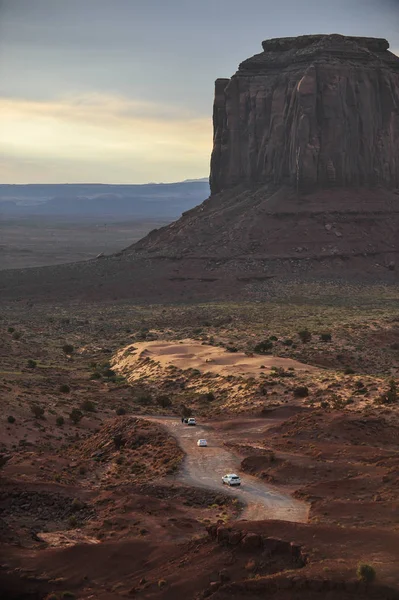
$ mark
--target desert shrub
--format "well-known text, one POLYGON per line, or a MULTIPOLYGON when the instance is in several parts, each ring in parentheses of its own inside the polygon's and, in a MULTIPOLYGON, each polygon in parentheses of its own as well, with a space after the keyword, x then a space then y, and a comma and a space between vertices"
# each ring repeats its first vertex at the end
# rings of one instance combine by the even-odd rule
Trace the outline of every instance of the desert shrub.
POLYGON ((328 332, 327 332, 320 334, 320 340, 324 342, 330 342, 332 339, 332 334, 328 332))
POLYGON ((81 410, 83 410, 85 412, 96 412, 96 406, 94 402, 88 399, 85 399, 81 404, 81 410))
POLYGON ((75 425, 80 422, 80 421, 83 417, 83 414, 79 409, 73 408, 69 415, 70 420, 75 424, 75 425))
POLYGON ((269 340, 265 340, 255 345, 254 350, 256 353, 261 354, 269 354, 271 350, 273 347, 273 342, 269 340))
POLYGON ((12 336, 13 339, 15 340, 19 340, 21 337, 21 333, 16 331, 15 331, 12 336))
POLYGON ((312 336, 311 332, 307 329, 303 329, 298 332, 298 335, 300 339, 303 343, 306 343, 310 341, 312 337, 312 336))
POLYGON ((238 348, 235 346, 230 345, 226 346, 226 351, 233 353, 234 353, 238 352, 238 348))
POLYGON ((43 418, 44 414, 44 408, 39 405, 35 403, 32 403, 30 407, 33 414, 35 418, 40 419, 38 418, 43 418))
POLYGON ((186 405, 182 405, 181 408, 181 412, 182 416, 187 418, 191 416, 192 415, 192 411, 191 408, 187 407, 186 405))
POLYGON ((14 327, 8 327, 8 330, 6 330, 10 333, 14 333, 15 329, 14 327))
POLYGON ((121 416, 126 414, 126 409, 122 407, 120 407, 115 410, 117 411, 115 411, 118 416, 121 416))
POLYGON ((94 380, 102 378, 101 377, 101 373, 100 373, 97 371, 93 372, 90 376, 90 379, 94 380))
POLYGON ((358 580, 366 583, 370 583, 375 580, 376 574, 375 570, 371 565, 363 563, 359 563, 358 567, 357 568, 357 576, 358 580))
POLYGON ((47 595, 44 600, 60 600, 60 596, 54 593, 51 593, 47 595))
POLYGON ((320 407, 323 408, 329 408, 329 402, 325 400, 323 400, 322 402, 321 400, 320 407))
POLYGON ((158 581, 158 585, 159 589, 163 589, 167 584, 166 580, 162 579, 158 581))
POLYGON ((397 403, 399 398, 398 399, 398 395, 397 386, 395 380, 391 379, 389 383, 389 387, 387 391, 383 394, 381 396, 379 400, 380 403, 385 404, 390 404, 397 403))
POLYGON ((344 374, 348 375, 353 374, 355 374, 355 370, 351 367, 346 367, 344 371, 344 374))
POLYGON ((61 594, 61 598, 62 600, 66 599, 73 600, 76 598, 75 594, 69 591, 63 591, 61 594))
POLYGON ((152 402, 152 398, 151 394, 143 392, 143 393, 138 394, 135 400, 136 400, 137 403, 145 406, 151 404, 152 402))
POLYGON ((113 436, 113 442, 116 450, 120 450, 126 443, 126 442, 123 438, 122 434, 115 434, 117 435, 113 436))
POLYGON ((103 376, 107 378, 114 378, 116 375, 115 371, 114 371, 110 368, 106 368, 102 373, 103 376))
POLYGON ((307 386, 298 386, 293 389, 294 396, 300 398, 306 397, 309 395, 309 391, 307 386))
POLYGON ((291 339, 287 339, 283 341, 283 344, 287 346, 292 346, 293 344, 293 340, 291 339))
POLYGON ((157 402, 162 408, 166 408, 171 406, 172 404, 172 402, 168 395, 162 395, 157 398, 157 402))
POLYGON ((84 508, 84 503, 80 500, 78 498, 74 498, 71 504, 71 510, 75 512, 80 510, 84 508))
POLYGON ((278 340, 277 336, 273 335, 268 338, 272 341, 278 341, 278 340))
POLYGON ((393 342, 390 346, 391 349, 394 350, 399 350, 399 343, 395 342, 394 344, 393 342))
POLYGON ((210 391, 208 391, 205 395, 206 400, 210 402, 211 402, 215 400, 215 396, 214 392, 210 391))
POLYGON ((62 347, 62 351, 66 354, 72 354, 74 350, 74 349, 73 345, 69 344, 64 344, 62 347))
POLYGON ((27 367, 32 369, 36 368, 37 364, 37 362, 33 359, 28 359, 27 363, 27 367))
POLYGON ((63 416, 58 416, 56 419, 56 425, 60 427, 63 426, 65 421, 63 416))
POLYGON ((11 415, 7 417, 7 422, 11 424, 15 423, 16 420, 14 416, 11 415))
POLYGON ((62 393, 69 393, 70 391, 70 387, 66 384, 61 384, 59 387, 59 391, 62 393))
POLYGON ((73 515, 69 517, 68 522, 69 526, 72 528, 76 528, 78 526, 78 522, 77 518, 73 515))

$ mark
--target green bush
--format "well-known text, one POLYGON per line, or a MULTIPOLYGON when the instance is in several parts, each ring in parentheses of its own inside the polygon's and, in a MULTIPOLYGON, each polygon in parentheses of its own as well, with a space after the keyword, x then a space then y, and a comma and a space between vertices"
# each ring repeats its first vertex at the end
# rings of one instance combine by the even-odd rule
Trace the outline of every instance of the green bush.
POLYGON ((293 344, 293 340, 291 339, 287 339, 283 341, 283 344, 287 346, 292 346, 293 344))
POLYGON ((126 409, 122 407, 120 407, 115 410, 117 411, 115 411, 118 416, 121 416, 126 414, 126 409))
POLYGON ((12 337, 14 340, 18 340, 20 339, 22 334, 19 332, 17 332, 15 331, 12 336, 12 337))
POLYGON ((70 420, 76 425, 76 424, 80 422, 80 421, 83 417, 83 413, 78 409, 74 408, 69 415, 70 420))
POLYGON ((44 414, 44 408, 39 405, 35 403, 32 403, 30 407, 32 412, 37 419, 42 418, 43 418, 44 414))
POLYGON ((215 396, 214 392, 210 391, 208 391, 205 395, 207 401, 211 402, 215 400, 215 396))
POLYGON ((94 380, 101 379, 101 373, 97 371, 96 371, 91 374, 90 379, 94 380))
POLYGON ((272 341, 278 341, 278 340, 277 336, 273 335, 268 338, 272 341))
POLYGON ((371 565, 363 563, 360 563, 357 568, 357 574, 358 580, 366 583, 370 583, 374 581, 376 574, 375 570, 371 565))
POLYGON ((62 393, 69 393, 70 391, 70 387, 66 384, 61 384, 59 387, 59 391, 62 393))
POLYGON ((64 353, 69 355, 73 353, 74 349, 73 345, 69 344, 64 344, 62 347, 62 349, 64 353))
POLYGON ((58 416, 56 419, 56 425, 60 427, 61 426, 63 426, 65 421, 63 416, 58 416))
POLYGON ((32 369, 36 368, 37 364, 37 362, 33 359, 28 359, 27 363, 27 367, 32 369))
POLYGON ((354 369, 350 367, 346 367, 344 371, 344 374, 348 375, 355 374, 355 370, 354 369))
POLYGON ((157 402, 162 408, 166 408, 171 406, 172 404, 172 402, 170 398, 166 395, 162 395, 157 398, 157 402))
POLYGON ((10 333, 14 333, 15 329, 14 327, 8 327, 8 332, 10 333))
POLYGON ((237 353, 238 352, 238 348, 234 346, 228 345, 230 346, 226 346, 226 351, 233 353, 237 353))
POLYGON ((302 342, 305 343, 309 342, 312 338, 312 336, 311 332, 307 329, 303 329, 298 332, 298 335, 302 342))
POLYGON ((395 380, 391 379, 389 383, 389 388, 380 398, 380 402, 383 404, 393 404, 398 402, 398 397, 397 386, 395 380))
POLYGON ((324 342, 331 342, 332 338, 332 334, 328 332, 327 332, 320 334, 320 340, 324 342))
POLYGON ((85 412, 96 412, 96 406, 94 402, 88 399, 87 399, 83 401, 81 405, 81 410, 83 410, 85 412))
POLYGON ((7 422, 11 424, 15 423, 16 420, 14 416, 11 415, 7 417, 7 422))
POLYGON ((298 386, 293 389, 294 396, 300 398, 306 397, 309 395, 309 391, 307 386, 298 386))
POLYGON ((265 340, 255 345, 254 349, 254 353, 255 352, 259 354, 270 354, 270 352, 273 347, 273 342, 269 340, 265 340))

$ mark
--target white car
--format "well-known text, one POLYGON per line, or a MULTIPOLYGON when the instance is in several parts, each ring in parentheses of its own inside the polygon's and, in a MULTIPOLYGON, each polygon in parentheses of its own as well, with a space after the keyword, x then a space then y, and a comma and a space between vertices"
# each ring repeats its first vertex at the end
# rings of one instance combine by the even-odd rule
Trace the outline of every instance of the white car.
POLYGON ((196 421, 195 418, 189 418, 187 422, 187 425, 195 426, 196 425, 196 421))
POLYGON ((222 483, 231 486, 239 486, 241 485, 241 481, 240 477, 235 474, 227 474, 222 477, 222 483))
POLYGON ((202 447, 207 447, 207 441, 204 439, 199 439, 197 442, 197 446, 202 447))

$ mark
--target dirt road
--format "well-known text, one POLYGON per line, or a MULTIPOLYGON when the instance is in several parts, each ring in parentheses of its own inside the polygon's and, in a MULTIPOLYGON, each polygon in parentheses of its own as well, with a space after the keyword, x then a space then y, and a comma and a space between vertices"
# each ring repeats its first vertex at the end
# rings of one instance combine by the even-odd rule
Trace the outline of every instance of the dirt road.
POLYGON ((177 439, 186 456, 177 478, 187 484, 198 486, 203 486, 229 493, 237 497, 246 504, 242 518, 250 520, 277 519, 296 522, 306 522, 308 518, 308 506, 304 503, 294 499, 288 494, 282 493, 272 486, 264 483, 257 478, 244 473, 240 473, 240 460, 223 445, 223 440, 211 427, 195 426, 189 426, 182 424, 180 419, 166 418, 162 419, 154 419, 162 423, 177 439), (228 472, 234 472, 242 476, 242 485, 238 488, 230 488, 222 484, 222 476, 228 472), (196 441, 201 438, 207 439, 208 447, 198 447, 196 441))

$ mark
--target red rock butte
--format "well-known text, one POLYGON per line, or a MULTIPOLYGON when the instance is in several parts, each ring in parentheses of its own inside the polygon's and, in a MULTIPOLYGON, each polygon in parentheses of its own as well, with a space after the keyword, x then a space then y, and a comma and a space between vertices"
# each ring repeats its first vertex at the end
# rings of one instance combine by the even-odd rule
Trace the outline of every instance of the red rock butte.
POLYGON ((371 186, 379 184, 391 188, 399 187, 399 58, 388 51, 389 43, 383 39, 347 37, 339 35, 311 35, 295 38, 272 39, 263 42, 263 52, 241 63, 237 72, 231 79, 216 80, 213 120, 214 126, 214 144, 211 163, 211 191, 216 193, 241 183, 249 184, 270 182, 306 188, 339 186, 371 186))

